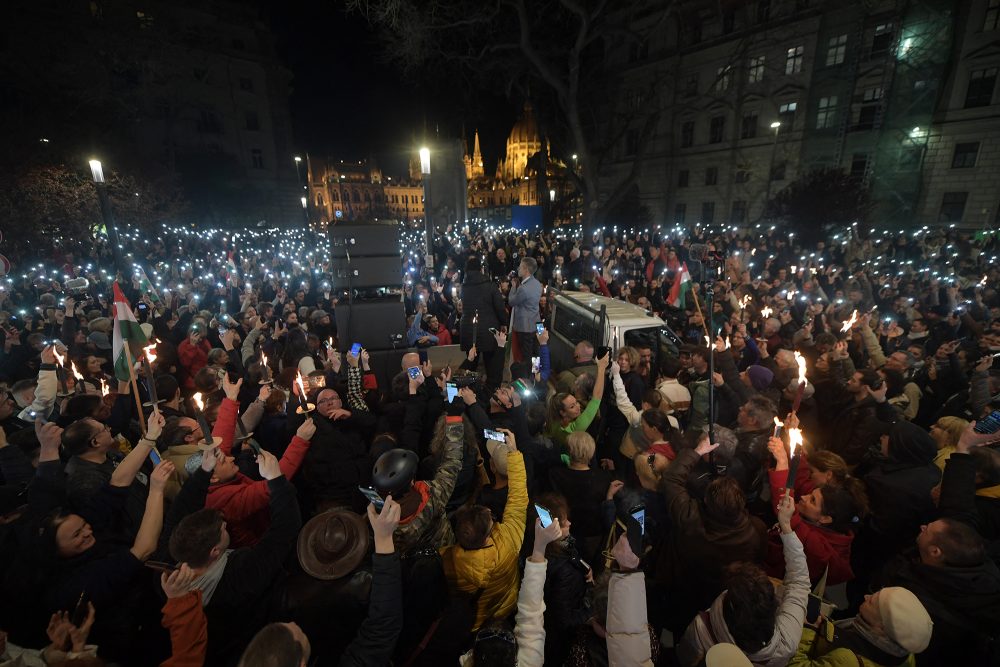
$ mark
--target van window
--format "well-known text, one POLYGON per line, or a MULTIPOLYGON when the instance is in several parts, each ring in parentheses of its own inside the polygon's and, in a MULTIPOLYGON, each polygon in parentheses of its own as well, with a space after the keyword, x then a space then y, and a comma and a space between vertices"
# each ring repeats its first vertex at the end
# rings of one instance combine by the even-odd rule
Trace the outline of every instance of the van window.
POLYGON ((587 339, 597 347, 602 344, 599 328, 599 316, 586 312, 581 312, 576 309, 567 307, 562 304, 558 304, 554 320, 554 330, 573 345, 587 339))

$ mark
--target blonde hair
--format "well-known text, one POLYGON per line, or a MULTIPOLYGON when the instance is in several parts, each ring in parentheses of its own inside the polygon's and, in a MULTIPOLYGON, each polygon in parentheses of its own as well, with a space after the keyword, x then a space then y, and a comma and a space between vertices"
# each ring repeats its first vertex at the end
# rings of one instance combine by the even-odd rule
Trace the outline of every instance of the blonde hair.
POLYGON ((633 370, 637 370, 640 360, 640 356, 637 349, 632 346, 622 346, 617 351, 615 355, 616 359, 623 354, 627 356, 632 371, 633 370))
POLYGON ((945 447, 955 447, 957 444, 962 434, 969 424, 967 420, 958 417, 950 416, 945 416, 938 419, 934 424, 947 434, 947 440, 944 444, 945 447))
POLYGON ((593 438, 585 431, 577 431, 570 434, 567 439, 567 450, 572 462, 577 463, 588 463, 595 453, 596 448, 596 444, 593 438))

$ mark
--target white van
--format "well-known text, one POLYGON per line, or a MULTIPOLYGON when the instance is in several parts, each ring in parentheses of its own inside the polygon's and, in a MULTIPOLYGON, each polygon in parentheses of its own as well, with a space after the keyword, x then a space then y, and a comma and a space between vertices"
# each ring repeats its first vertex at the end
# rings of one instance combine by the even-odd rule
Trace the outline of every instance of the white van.
POLYGON ((552 367, 556 369, 565 369, 574 365, 573 354, 576 343, 585 340, 590 341, 596 349, 602 346, 608 346, 615 349, 624 345, 649 344, 654 354, 653 364, 657 364, 662 355, 677 355, 681 341, 662 319, 635 305, 623 300, 611 298, 588 292, 550 290, 549 294, 552 302, 548 326, 550 331, 549 345, 552 367))

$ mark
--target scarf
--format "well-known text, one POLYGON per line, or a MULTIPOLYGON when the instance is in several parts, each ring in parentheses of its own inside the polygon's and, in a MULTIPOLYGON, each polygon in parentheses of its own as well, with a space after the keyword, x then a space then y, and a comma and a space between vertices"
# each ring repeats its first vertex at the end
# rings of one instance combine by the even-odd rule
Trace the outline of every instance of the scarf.
POLYGON ((855 631, 858 635, 878 649, 894 657, 905 658, 909 656, 909 652, 887 636, 875 632, 870 625, 869 626, 859 614, 852 619, 847 619, 836 623, 837 626, 845 628, 849 627, 855 631))
POLYGON ((218 560, 214 563, 199 577, 193 581, 188 590, 193 590, 198 589, 202 591, 202 603, 205 608, 209 605, 216 589, 223 575, 229 557, 233 550, 228 548, 218 560))

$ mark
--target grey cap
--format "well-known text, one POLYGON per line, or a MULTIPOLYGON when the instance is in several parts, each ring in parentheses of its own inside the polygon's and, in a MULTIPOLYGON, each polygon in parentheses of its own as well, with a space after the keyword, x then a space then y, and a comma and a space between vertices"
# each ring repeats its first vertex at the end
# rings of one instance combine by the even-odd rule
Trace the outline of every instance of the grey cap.
POLYGON ((99 349, 106 350, 110 350, 112 346, 109 341, 107 334, 99 331, 96 331, 89 334, 88 341, 93 344, 99 349))

